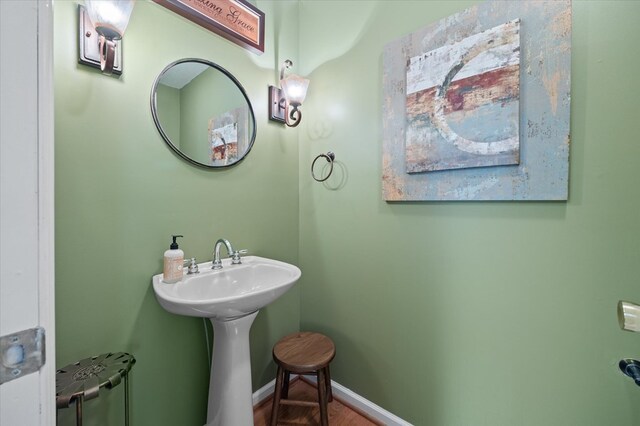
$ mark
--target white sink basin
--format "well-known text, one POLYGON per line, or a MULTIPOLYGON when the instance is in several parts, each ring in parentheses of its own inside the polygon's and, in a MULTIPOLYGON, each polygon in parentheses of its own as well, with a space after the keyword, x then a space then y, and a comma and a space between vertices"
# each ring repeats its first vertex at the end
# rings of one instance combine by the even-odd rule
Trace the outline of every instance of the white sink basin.
POLYGON ((260 309, 284 294, 302 276, 299 267, 282 262, 255 256, 242 257, 242 264, 232 266, 231 259, 223 259, 223 269, 211 270, 211 262, 198 264, 199 274, 184 275, 182 281, 172 284, 163 283, 161 274, 153 276, 153 287, 157 300, 164 309, 175 314, 209 318, 213 326, 214 340, 206 426, 253 426, 253 413, 249 337, 250 328, 260 309))
POLYGON ((240 265, 231 265, 231 259, 223 259, 223 269, 211 270, 211 262, 199 264, 199 274, 185 275, 181 281, 172 285, 162 282, 162 274, 154 275, 153 280, 153 287, 158 301, 164 309, 174 314, 219 319, 231 319, 241 317, 255 312, 274 301, 287 291, 301 276, 301 270, 293 265, 278 261, 255 256, 244 256, 240 265))

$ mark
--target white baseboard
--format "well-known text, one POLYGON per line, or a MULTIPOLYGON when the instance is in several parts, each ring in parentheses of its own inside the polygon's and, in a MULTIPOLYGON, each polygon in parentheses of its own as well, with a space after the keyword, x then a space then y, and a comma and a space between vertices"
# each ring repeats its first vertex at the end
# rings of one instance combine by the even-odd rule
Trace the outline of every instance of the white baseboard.
MULTIPOLYGON (((253 406, 255 407, 260 404, 267 399, 274 393, 275 385, 275 379, 266 384, 262 387, 253 393, 252 398, 253 402, 253 406)), ((291 375, 289 380, 293 380, 298 375, 291 375)))
MULTIPOLYGON (((341 401, 362 412, 371 418, 376 420, 388 426, 413 426, 412 424, 400 418, 336 382, 332 379, 332 391, 334 396, 341 401)), ((272 380, 253 394, 253 403, 254 407, 258 405, 267 399, 273 394, 275 387, 275 380, 272 380)), ((305 380, 315 383, 317 382, 316 376, 304 376, 305 380)), ((290 381, 294 379, 297 375, 291 375, 290 381)))

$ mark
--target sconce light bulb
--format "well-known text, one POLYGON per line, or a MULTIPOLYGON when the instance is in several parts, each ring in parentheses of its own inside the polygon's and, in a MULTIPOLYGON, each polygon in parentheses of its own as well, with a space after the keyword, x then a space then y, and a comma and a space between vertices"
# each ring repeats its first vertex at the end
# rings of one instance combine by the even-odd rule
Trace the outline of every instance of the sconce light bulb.
POLYGON ((302 105, 306 97, 309 81, 309 80, 294 74, 291 74, 281 80, 281 86, 285 97, 288 103, 295 106, 299 106, 302 105))
POLYGON ((618 319, 621 329, 634 332, 640 332, 640 306, 633 303, 628 302, 624 301, 619 301, 618 306, 618 319))

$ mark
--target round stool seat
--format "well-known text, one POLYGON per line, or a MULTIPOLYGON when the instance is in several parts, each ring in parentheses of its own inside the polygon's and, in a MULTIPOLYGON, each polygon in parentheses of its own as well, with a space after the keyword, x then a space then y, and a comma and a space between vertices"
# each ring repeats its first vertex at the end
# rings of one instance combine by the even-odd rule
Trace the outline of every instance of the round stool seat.
POLYGON ((273 349, 273 358, 277 365, 277 371, 271 417, 271 426, 277 426, 280 405, 318 405, 320 410, 320 425, 328 426, 328 409, 327 404, 333 400, 329 365, 335 356, 336 352, 334 344, 330 338, 319 333, 311 332, 297 332, 284 337, 277 342, 273 349), (318 402, 300 401, 289 399, 289 379, 290 373, 303 374, 314 374, 317 378, 318 402))
POLYGON ((328 366, 335 356, 335 346, 331 339, 321 334, 313 332, 298 332, 284 337, 274 345, 273 354, 274 360, 285 369, 294 373, 302 373, 315 371, 328 366))

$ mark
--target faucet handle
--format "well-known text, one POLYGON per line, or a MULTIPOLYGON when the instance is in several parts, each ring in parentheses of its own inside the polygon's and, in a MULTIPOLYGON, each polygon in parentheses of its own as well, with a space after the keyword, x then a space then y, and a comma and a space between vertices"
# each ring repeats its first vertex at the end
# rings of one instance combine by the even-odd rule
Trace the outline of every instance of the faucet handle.
POLYGON ((188 271, 187 274, 195 274, 199 273, 198 265, 197 265, 195 256, 194 258, 186 259, 185 258, 184 263, 189 263, 188 267, 188 271))
POLYGON ((247 254, 249 250, 245 249, 241 249, 243 250, 236 250, 232 253, 231 258, 232 256, 232 264, 241 264, 241 254, 247 254))

